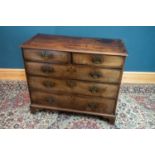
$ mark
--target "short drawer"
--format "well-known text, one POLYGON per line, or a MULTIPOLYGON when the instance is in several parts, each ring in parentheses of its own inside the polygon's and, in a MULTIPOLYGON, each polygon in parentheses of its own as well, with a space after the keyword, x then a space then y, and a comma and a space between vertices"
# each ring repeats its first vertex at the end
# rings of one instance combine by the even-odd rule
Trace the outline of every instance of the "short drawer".
POLYGON ((73 63, 78 64, 89 65, 93 65, 97 66, 117 68, 122 68, 124 62, 124 58, 120 56, 103 55, 97 54, 85 54, 73 53, 73 63))
POLYGON ((70 53, 58 51, 41 50, 31 49, 24 49, 23 53, 25 60, 34 61, 44 62, 53 63, 69 63, 70 61, 70 53))
POLYGON ((31 89, 36 89, 41 91, 45 91, 50 93, 51 92, 61 93, 72 94, 77 94, 93 96, 105 97, 112 98, 116 98, 117 96, 118 89, 118 85, 109 84, 105 84, 90 82, 85 82, 73 80, 60 80, 52 78, 36 77, 30 76, 28 79, 30 80, 28 81, 31 89))
POLYGON ((110 99, 98 98, 94 97, 90 98, 86 97, 70 96, 61 95, 45 93, 41 92, 34 91, 31 93, 32 101, 32 102, 42 105, 58 108, 70 109, 74 110, 85 111, 95 112, 102 113, 112 114, 114 113, 115 105, 115 100, 110 99))
POLYGON ((91 67, 75 65, 66 65, 52 64, 36 63, 30 62, 26 62, 26 69, 28 74, 35 75, 39 75, 49 77, 66 78, 71 79, 75 79, 89 81, 99 82, 116 83, 120 83, 121 75, 121 70, 115 69, 105 69, 97 67, 91 67))

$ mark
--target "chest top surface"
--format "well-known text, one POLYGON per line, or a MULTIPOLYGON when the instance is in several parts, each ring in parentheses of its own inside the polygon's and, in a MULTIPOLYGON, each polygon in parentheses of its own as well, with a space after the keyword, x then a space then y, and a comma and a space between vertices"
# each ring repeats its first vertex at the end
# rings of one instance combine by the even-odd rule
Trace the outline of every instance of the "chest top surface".
POLYGON ((88 38, 74 37, 55 35, 37 34, 29 40, 22 44, 22 48, 42 49, 50 50, 54 50, 70 52, 89 53, 101 54, 114 55, 127 56, 127 53, 124 44, 121 40, 117 39, 104 39, 98 38, 100 39, 94 38, 88 38))

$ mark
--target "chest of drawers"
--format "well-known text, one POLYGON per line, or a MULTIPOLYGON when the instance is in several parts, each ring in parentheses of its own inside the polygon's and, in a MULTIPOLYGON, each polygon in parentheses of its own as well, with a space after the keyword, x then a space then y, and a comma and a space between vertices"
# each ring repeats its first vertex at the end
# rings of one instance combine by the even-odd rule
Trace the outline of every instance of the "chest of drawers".
POLYGON ((122 77, 124 63, 127 55, 125 47, 121 40, 103 39, 85 38, 62 36, 38 34, 29 40, 22 44, 22 49, 28 85, 31 101, 30 110, 34 112, 41 109, 62 111, 80 113, 101 116, 107 119, 112 123, 114 123, 116 115, 115 114, 120 85, 122 77))

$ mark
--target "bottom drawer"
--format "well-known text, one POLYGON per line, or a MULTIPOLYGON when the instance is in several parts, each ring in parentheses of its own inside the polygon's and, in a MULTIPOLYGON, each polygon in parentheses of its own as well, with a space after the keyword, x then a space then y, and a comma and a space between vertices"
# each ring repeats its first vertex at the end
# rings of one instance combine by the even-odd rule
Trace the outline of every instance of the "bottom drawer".
POLYGON ((31 94, 32 103, 48 106, 53 107, 60 108, 77 110, 82 111, 86 111, 100 113, 113 114, 115 109, 115 100, 111 99, 106 99, 98 97, 88 97, 82 96, 84 97, 74 96, 70 96, 51 94, 41 92, 33 91, 31 94))

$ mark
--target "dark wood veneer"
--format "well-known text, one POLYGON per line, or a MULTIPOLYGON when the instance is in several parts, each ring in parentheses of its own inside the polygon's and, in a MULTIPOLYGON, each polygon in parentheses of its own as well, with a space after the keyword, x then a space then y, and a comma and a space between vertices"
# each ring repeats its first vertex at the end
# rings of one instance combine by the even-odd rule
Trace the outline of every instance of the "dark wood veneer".
POLYGON ((33 75, 43 76, 47 77, 51 77, 64 78, 81 80, 99 82, 115 83, 119 83, 120 81, 121 71, 117 69, 113 69, 101 68, 94 66, 92 67, 83 65, 83 66, 71 64, 68 65, 56 64, 38 63, 34 62, 26 62, 26 67, 28 74, 33 75))
POLYGON ((31 100, 31 104, 30 107, 32 112, 42 109, 63 111, 95 115, 102 116, 109 119, 110 123, 114 123, 115 119, 115 114, 120 85, 122 77, 125 58, 127 55, 125 47, 122 41, 118 39, 104 39, 86 38, 63 36, 50 35, 38 34, 31 39, 27 41, 21 46, 22 48, 24 61, 31 100))

